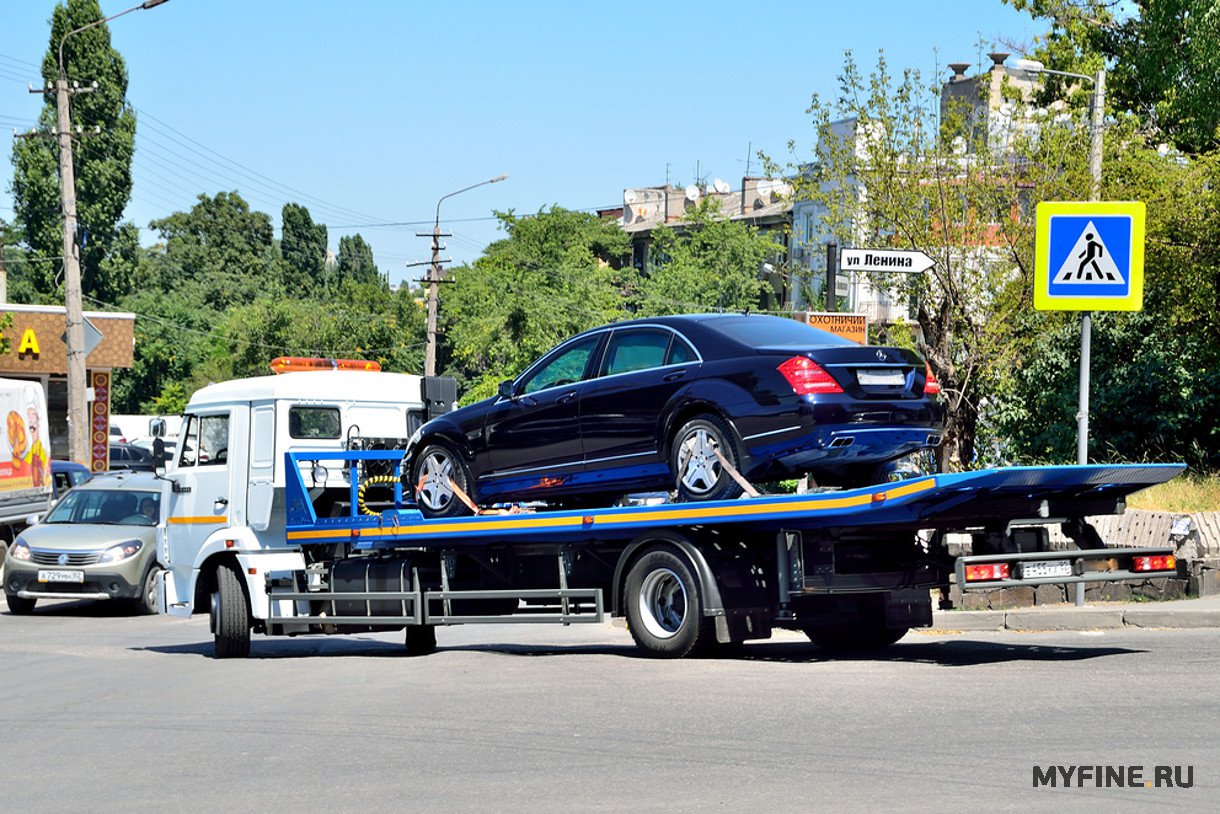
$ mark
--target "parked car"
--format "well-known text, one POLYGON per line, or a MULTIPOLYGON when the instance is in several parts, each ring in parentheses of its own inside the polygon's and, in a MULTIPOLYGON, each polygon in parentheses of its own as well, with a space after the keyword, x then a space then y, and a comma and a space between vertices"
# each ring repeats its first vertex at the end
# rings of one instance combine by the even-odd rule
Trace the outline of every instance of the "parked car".
POLYGON ((717 314, 677 316, 617 323, 585 332, 558 345, 514 380, 501 382, 499 395, 431 420, 412 436, 407 455, 420 509, 428 516, 452 516, 469 511, 450 486, 452 481, 480 504, 534 500, 573 504, 606 501, 626 493, 676 488, 681 500, 724 499, 741 493, 717 452, 750 480, 764 482, 812 472, 820 485, 857 485, 884 480, 896 462, 940 444, 945 412, 937 383, 924 359, 913 351, 895 347, 863 346, 792 319, 760 315, 717 314))
POLYGON ((121 470, 146 471, 150 472, 155 470, 155 459, 151 451, 142 447, 125 443, 121 444, 113 443, 109 446, 110 458, 110 471, 121 470))
POLYGON ((54 498, 58 499, 65 494, 68 490, 89 480, 92 474, 88 467, 72 461, 52 460, 51 465, 54 498))
POLYGON ((40 522, 23 530, 9 547, 5 557, 4 590, 9 610, 16 615, 32 613, 39 598, 107 599, 126 600, 143 613, 156 613, 155 576, 158 569, 155 558, 156 527, 161 518, 161 483, 152 473, 117 473, 98 476, 66 493, 40 522))

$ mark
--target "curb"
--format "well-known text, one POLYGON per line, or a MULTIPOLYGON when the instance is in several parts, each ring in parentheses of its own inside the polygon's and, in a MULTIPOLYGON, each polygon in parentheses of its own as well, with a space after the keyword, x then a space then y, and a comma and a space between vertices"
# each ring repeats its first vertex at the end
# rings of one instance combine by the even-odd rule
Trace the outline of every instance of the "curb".
POLYGON ((1199 629, 1204 628, 1220 628, 1220 607, 1209 601, 1205 607, 1182 607, 1192 604, 1190 599, 1180 602, 1160 603, 1171 607, 1058 607, 979 611, 934 611, 932 627, 923 629, 932 632, 1025 631, 1071 631, 1116 630, 1126 628, 1199 629))

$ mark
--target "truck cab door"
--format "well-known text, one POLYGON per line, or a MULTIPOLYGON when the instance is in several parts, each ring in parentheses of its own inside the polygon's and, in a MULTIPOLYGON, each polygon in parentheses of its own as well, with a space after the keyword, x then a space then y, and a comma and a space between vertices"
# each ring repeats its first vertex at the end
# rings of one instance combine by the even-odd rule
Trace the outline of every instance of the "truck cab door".
MULTIPOLYGON (((244 499, 244 476, 241 492, 234 492, 231 474, 239 464, 245 465, 245 453, 240 455, 241 461, 231 460, 230 454, 238 445, 234 444, 232 407, 224 407, 185 416, 177 454, 176 468, 166 476, 171 480, 166 521, 165 564, 174 572, 178 598, 189 599, 189 583, 183 584, 182 579, 189 579, 199 551, 211 534, 232 524, 232 516, 238 508, 232 504, 236 496, 244 499)), ((244 516, 244 505, 239 512, 244 516)))

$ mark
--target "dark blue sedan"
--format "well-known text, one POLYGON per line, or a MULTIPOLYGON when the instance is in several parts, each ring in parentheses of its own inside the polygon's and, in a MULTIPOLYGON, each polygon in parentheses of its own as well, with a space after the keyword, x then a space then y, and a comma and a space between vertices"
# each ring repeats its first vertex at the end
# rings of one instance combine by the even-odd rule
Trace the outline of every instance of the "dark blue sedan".
POLYGON ((945 411, 929 367, 916 352, 894 347, 863 346, 795 320, 762 315, 716 314, 665 317, 616 323, 577 335, 550 351, 515 380, 502 382, 498 395, 429 421, 413 436, 407 454, 418 503, 427 516, 452 516, 470 511, 451 486, 455 484, 477 504, 541 500, 566 506, 607 502, 629 492, 676 489, 681 500, 710 500, 738 496, 742 489, 722 464, 725 459, 749 480, 764 482, 812 472, 820 485, 854 485, 879 481, 891 461, 939 445, 945 411))

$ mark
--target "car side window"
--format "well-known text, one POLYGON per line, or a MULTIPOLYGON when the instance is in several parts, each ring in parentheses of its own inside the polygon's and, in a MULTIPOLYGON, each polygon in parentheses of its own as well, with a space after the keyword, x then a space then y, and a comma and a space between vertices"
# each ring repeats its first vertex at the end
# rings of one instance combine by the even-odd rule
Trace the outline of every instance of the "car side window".
POLYGON ((672 335, 669 331, 653 329, 628 330, 615 331, 610 339, 603 364, 602 375, 615 375, 663 366, 672 335))
POLYGON ((522 393, 529 394, 548 388, 573 383, 582 380, 590 357, 598 343, 598 337, 591 337, 565 349, 536 371, 523 384, 522 393))
POLYGON ((697 357, 695 352, 691 346, 684 340, 675 334, 669 352, 666 364, 683 364, 695 360, 697 357))

